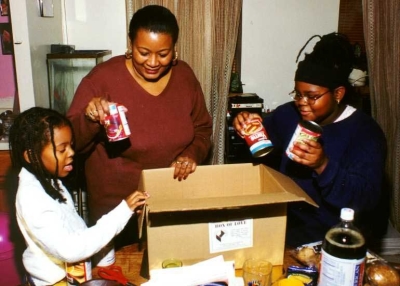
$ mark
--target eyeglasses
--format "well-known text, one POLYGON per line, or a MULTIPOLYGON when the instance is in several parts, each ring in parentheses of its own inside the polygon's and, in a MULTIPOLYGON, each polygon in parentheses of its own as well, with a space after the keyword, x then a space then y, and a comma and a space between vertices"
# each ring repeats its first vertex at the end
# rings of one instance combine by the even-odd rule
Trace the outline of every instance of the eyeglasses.
POLYGON ((306 95, 303 95, 295 90, 289 93, 289 94, 294 101, 298 101, 304 99, 305 99, 306 102, 311 105, 314 105, 316 101, 324 95, 330 92, 330 90, 327 91, 319 95, 311 96, 310 94, 306 95))

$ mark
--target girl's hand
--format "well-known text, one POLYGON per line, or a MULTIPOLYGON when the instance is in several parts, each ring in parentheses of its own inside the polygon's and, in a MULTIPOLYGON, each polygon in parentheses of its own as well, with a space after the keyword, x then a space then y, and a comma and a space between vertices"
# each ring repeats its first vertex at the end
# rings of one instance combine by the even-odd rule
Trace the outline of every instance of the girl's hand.
POLYGON ((328 159, 325 154, 321 144, 317 141, 316 141, 306 139, 301 142, 295 142, 294 145, 295 148, 292 148, 290 151, 296 156, 293 156, 293 161, 298 162, 298 163, 309 167, 313 169, 317 174, 321 174, 325 168, 328 162, 328 159))
POLYGON ((192 159, 188 157, 183 157, 179 156, 171 165, 171 167, 175 167, 174 174, 174 179, 178 178, 179 182, 183 179, 185 180, 190 174, 194 172, 197 166, 196 162, 192 159))
POLYGON ((244 138, 244 134, 243 131, 246 126, 246 122, 254 118, 260 118, 262 123, 262 119, 260 115, 256 113, 250 113, 246 111, 241 111, 243 112, 238 113, 234 119, 232 123, 233 126, 238 135, 242 138, 244 138))
POLYGON ((142 209, 142 206, 146 203, 146 199, 150 197, 150 196, 147 192, 135 191, 125 199, 125 200, 128 205, 128 206, 132 211, 133 212, 137 213, 141 213, 142 209))

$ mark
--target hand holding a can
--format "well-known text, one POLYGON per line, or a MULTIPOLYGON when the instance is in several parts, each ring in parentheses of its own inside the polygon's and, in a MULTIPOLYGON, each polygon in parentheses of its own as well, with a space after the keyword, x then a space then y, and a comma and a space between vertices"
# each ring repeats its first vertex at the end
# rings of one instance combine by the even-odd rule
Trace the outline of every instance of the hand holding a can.
POLYGON ((184 180, 192 173, 196 170, 197 164, 194 160, 186 156, 178 156, 170 166, 175 168, 174 173, 174 179, 178 179, 179 181, 184 180))
POLYGON ((109 107, 110 102, 106 99, 102 97, 95 97, 91 99, 91 100, 88 104, 85 110, 85 114, 88 119, 94 122, 99 122, 102 124, 104 121, 105 117, 109 112, 109 107))
POLYGON ((262 117, 256 113, 241 112, 234 118, 233 125, 240 137, 244 138, 248 146, 253 157, 258 158, 266 155, 272 151, 273 145, 271 141, 268 136, 268 134, 262 123, 262 117))
POLYGON ((122 140, 128 138, 131 134, 127 119, 125 113, 128 109, 126 107, 120 104, 108 101, 107 99, 99 97, 94 97, 88 104, 86 108, 86 116, 90 121, 94 122, 99 123, 104 126, 109 142, 113 142, 122 140))
MULTIPOLYGON (((88 119, 94 122, 99 122, 100 124, 104 124, 106 116, 110 113, 109 106, 114 103, 109 101, 106 98, 102 97, 95 97, 91 99, 91 100, 88 104, 85 110, 85 114, 88 119)), ((128 111, 127 110, 124 106, 124 112, 128 111)))
POLYGON ((246 111, 241 111, 243 112, 238 113, 234 119, 232 124, 236 131, 239 136, 243 138, 246 136, 246 132, 245 131, 248 126, 248 122, 252 120, 257 118, 258 119, 262 122, 262 119, 260 115, 256 113, 250 113, 246 111))
POLYGON ((314 170, 317 174, 321 174, 325 168, 328 162, 328 159, 326 155, 320 142, 308 139, 305 139, 301 141, 296 141, 293 146, 290 150, 293 155, 291 159, 296 162, 303 165, 307 166, 314 170))
POLYGON ((298 124, 292 137, 287 148, 286 153, 289 158, 294 161, 298 163, 309 167, 319 174, 324 170, 328 162, 328 158, 325 154, 323 147, 319 139, 323 131, 321 127, 316 123, 312 121, 308 121, 302 120, 298 124))

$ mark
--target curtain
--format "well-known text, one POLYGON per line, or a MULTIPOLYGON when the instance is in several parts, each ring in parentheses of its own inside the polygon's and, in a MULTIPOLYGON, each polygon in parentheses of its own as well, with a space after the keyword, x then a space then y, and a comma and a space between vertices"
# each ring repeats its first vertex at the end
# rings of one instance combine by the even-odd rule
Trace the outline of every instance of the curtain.
POLYGON ((129 22, 134 12, 140 8, 152 4, 163 5, 174 13, 178 21, 180 32, 177 47, 179 58, 187 62, 193 69, 202 87, 208 109, 213 119, 212 150, 208 164, 224 164, 225 127, 227 104, 231 72, 234 58, 242 5, 242 0, 203 0, 199 1, 187 0, 126 0, 127 12, 127 24, 129 28, 129 22))
POLYGON ((387 186, 391 196, 390 219, 395 228, 400 232, 400 118, 400 16, 400 1, 396 0, 363 0, 363 11, 364 33, 368 63, 370 85, 371 107, 372 116, 375 118, 382 128, 387 138, 388 146, 388 153, 386 165, 387 180, 390 184, 387 186))

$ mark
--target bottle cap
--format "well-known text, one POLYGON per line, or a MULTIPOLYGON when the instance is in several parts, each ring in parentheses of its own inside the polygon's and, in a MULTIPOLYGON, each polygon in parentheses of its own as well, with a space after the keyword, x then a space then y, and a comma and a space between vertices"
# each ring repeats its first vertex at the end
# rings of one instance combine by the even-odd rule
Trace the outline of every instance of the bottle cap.
POLYGON ((350 208, 342 208, 341 210, 341 214, 340 216, 342 220, 351 221, 354 219, 354 210, 350 208))

